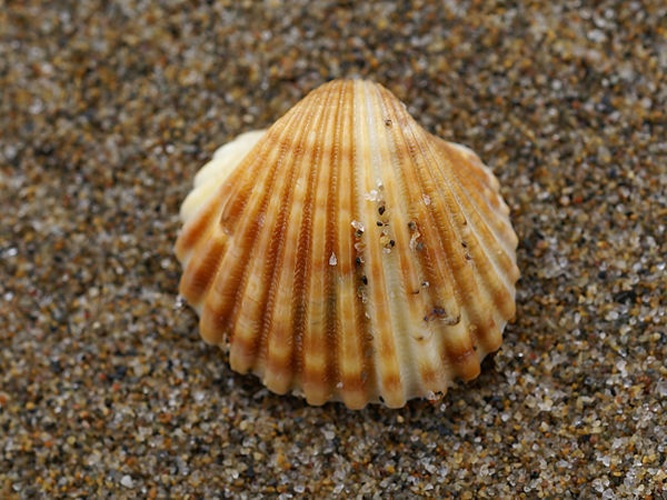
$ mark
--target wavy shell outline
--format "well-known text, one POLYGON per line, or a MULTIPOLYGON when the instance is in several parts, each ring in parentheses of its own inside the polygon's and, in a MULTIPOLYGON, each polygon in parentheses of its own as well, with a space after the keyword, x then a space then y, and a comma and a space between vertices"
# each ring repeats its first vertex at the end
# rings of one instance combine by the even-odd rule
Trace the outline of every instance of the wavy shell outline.
POLYGON ((301 394, 314 406, 337 400, 356 410, 373 401, 399 408, 411 397, 439 398, 456 379, 470 380, 479 374, 481 359, 500 347, 505 323, 515 315, 515 284, 519 277, 515 254, 517 239, 509 220, 509 209, 500 196, 498 180, 470 149, 435 137, 419 126, 395 96, 379 84, 360 80, 336 80, 313 90, 267 130, 247 133, 219 149, 195 177, 195 187, 181 207, 184 226, 174 249, 184 269, 179 291, 200 315, 200 332, 205 341, 228 349, 231 368, 241 373, 254 372, 272 392, 301 394))

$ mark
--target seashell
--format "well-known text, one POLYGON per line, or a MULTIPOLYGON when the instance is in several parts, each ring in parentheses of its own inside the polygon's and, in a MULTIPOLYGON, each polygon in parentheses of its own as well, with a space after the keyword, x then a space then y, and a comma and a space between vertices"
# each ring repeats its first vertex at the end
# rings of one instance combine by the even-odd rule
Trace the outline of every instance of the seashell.
POLYGON ((515 315, 515 284, 519 277, 515 254, 518 241, 509 220, 509 209, 500 196, 498 180, 471 150, 430 135, 413 120, 402 103, 381 85, 365 81, 332 81, 311 92, 267 130, 244 134, 220 149, 195 177, 195 187, 181 208, 184 226, 174 249, 184 269, 179 291, 200 315, 200 332, 205 341, 228 349, 231 368, 241 373, 254 372, 272 392, 301 394, 314 406, 337 400, 356 410, 373 401, 400 408, 411 397, 439 398, 456 379, 471 380, 479 374, 481 359, 501 346, 504 325, 515 315))

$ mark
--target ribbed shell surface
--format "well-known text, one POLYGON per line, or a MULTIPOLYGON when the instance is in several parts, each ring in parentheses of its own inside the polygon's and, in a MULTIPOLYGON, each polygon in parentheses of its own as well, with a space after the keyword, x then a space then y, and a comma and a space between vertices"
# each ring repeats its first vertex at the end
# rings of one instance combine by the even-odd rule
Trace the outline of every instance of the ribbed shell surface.
POLYGON ((500 347, 504 325, 515 313, 515 284, 519 276, 515 260, 517 241, 495 177, 469 149, 431 136, 410 117, 404 105, 385 88, 375 83, 357 80, 329 82, 309 94, 267 130, 244 135, 219 150, 211 163, 202 169, 182 210, 184 226, 175 248, 184 269, 179 291, 200 314, 200 333, 207 342, 230 348, 230 366, 238 372, 253 372, 275 393, 295 392, 316 405, 338 399, 351 408, 362 408, 369 402, 382 402, 390 407, 402 407, 408 398, 441 396, 456 377, 467 380, 477 377, 482 357, 500 347))

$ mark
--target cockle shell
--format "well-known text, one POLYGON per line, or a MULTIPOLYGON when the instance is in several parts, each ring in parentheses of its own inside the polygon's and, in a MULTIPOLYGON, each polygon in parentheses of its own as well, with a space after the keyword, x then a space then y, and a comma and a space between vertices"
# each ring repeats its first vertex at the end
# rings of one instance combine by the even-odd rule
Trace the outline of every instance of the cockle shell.
POLYGON ((228 348, 231 368, 241 373, 254 372, 272 392, 301 394, 314 406, 336 399, 357 410, 374 401, 401 408, 410 397, 440 397, 457 378, 468 380, 478 376, 483 356, 500 348, 504 326, 515 314, 515 284, 520 274, 515 261, 517 241, 495 177, 471 150, 430 135, 415 122, 400 101, 381 85, 359 80, 329 82, 310 93, 267 130, 244 134, 217 151, 212 161, 201 169, 180 213, 185 224, 176 244, 176 253, 184 268, 179 291, 200 314, 200 333, 207 342, 228 348))

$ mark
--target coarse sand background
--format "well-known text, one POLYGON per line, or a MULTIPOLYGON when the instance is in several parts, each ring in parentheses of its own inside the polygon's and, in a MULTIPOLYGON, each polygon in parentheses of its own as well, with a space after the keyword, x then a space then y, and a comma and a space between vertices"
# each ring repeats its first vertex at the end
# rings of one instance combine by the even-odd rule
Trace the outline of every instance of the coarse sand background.
POLYGON ((618 498, 665 498, 667 491, 667 5, 663 0, 617 1, 214 2, 182 1, 0 1, 0 498, 114 497, 183 498, 263 497, 618 498), (178 299, 180 268, 171 250, 179 229, 178 210, 198 169, 219 145, 247 130, 268 126, 315 86, 337 77, 367 77, 395 92, 425 129, 474 149, 499 177, 520 240, 517 318, 505 331, 505 342, 475 382, 457 385, 437 404, 417 399, 398 411, 375 406, 354 413, 338 403, 312 408, 296 397, 271 395, 255 377, 233 374, 223 353, 199 340, 196 314, 178 299))

